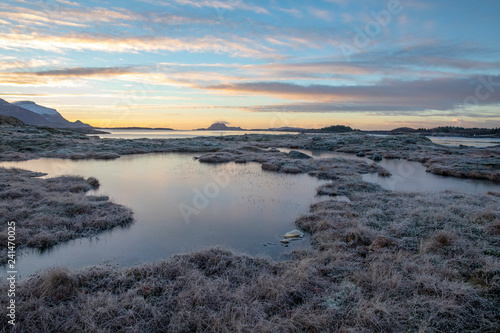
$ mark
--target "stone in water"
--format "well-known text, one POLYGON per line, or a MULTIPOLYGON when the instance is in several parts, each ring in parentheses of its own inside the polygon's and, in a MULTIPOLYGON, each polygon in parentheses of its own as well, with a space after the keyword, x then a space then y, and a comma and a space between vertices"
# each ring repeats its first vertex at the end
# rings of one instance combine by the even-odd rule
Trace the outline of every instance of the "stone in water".
POLYGON ((298 230, 292 230, 294 231, 287 232, 284 236, 285 239, 296 238, 300 238, 304 236, 304 234, 298 230))

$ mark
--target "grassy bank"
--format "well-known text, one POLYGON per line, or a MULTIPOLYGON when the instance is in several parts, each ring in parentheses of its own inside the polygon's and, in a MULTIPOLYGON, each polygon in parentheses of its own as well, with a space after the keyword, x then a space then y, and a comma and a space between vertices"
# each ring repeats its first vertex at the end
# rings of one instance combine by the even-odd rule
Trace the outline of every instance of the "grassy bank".
POLYGON ((16 231, 16 245, 18 250, 28 247, 32 248, 45 249, 64 241, 81 237, 87 237, 95 235, 99 232, 121 225, 126 225, 132 222, 132 212, 123 206, 110 202, 106 196, 86 196, 86 192, 99 187, 99 181, 92 177, 86 179, 75 176, 68 176, 45 179, 39 178, 40 174, 25 170, 0 168, 0 263, 4 264, 7 260, 7 222, 15 221, 16 231))

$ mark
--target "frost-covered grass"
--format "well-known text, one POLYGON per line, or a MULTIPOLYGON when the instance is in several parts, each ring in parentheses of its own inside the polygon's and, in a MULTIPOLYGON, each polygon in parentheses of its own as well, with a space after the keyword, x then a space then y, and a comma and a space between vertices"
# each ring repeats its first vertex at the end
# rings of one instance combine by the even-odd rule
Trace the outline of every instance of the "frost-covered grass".
POLYGON ((46 179, 38 178, 41 174, 19 169, 10 169, 0 168, 0 263, 5 263, 7 259, 7 222, 15 221, 16 233, 16 246, 20 250, 26 247, 45 249, 63 241, 80 237, 92 236, 103 230, 109 229, 119 225, 125 225, 132 222, 132 212, 123 206, 110 202, 106 196, 88 196, 84 194, 90 190, 98 188, 99 184, 98 180, 92 177, 86 179, 75 176, 66 176, 46 179))
MULTIPOLYGON (((310 259, 282 264, 273 263, 265 259, 253 258, 218 249, 212 249, 185 255, 178 255, 165 262, 124 269, 102 266, 75 272, 57 269, 35 277, 19 286, 19 305, 18 312, 21 317, 14 331, 45 332, 49 331, 68 332, 229 332, 316 331, 328 325, 332 311, 328 310, 321 295, 327 286, 317 273, 317 269, 310 263, 310 259)), ((0 318, 0 326, 6 327, 6 318, 0 318)))
POLYGON ((340 302, 337 294, 330 296, 332 305, 344 314, 338 321, 343 329, 352 328, 356 331, 404 332, 411 331, 440 332, 444 331, 463 332, 467 331, 484 332, 493 332, 500 323, 500 239, 498 231, 500 220, 500 199, 491 195, 467 195, 448 192, 413 194, 383 192, 356 192, 350 194, 351 203, 327 201, 313 205, 311 214, 302 217, 296 222, 301 228, 312 233, 312 241, 318 251, 317 260, 323 260, 326 272, 334 276, 340 286, 347 284, 350 293, 347 301, 340 302))

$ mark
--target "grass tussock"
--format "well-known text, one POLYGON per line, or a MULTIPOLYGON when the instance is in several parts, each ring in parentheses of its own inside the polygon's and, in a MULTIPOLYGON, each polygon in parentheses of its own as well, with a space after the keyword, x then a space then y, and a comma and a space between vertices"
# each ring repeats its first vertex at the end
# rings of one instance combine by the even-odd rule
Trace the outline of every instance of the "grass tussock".
POLYGON ((94 235, 103 230, 109 229, 119 225, 125 225, 132 222, 132 212, 124 207, 110 202, 107 197, 87 196, 86 192, 99 187, 98 179, 91 177, 87 179, 75 176, 67 176, 45 179, 37 178, 40 174, 18 169, 10 169, 0 168, 0 237, 1 263, 5 263, 7 259, 7 224, 11 221, 16 222, 16 245, 19 250, 25 247, 45 249, 64 241, 80 237, 88 237, 94 235))

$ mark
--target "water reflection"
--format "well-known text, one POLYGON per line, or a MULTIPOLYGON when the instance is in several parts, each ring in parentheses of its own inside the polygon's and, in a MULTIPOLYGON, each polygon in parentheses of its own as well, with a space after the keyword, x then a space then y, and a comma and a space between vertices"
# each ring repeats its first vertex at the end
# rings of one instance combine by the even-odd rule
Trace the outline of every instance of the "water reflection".
POLYGON ((289 175, 262 171, 258 163, 242 165, 231 163, 220 165, 205 165, 193 159, 193 154, 170 153, 127 156, 111 161, 77 161, 54 159, 41 159, 22 162, 1 162, 0 166, 21 168, 48 173, 52 176, 71 174, 97 177, 101 183, 100 189, 92 194, 107 195, 116 202, 131 207, 135 214, 136 222, 128 228, 119 228, 103 233, 92 239, 79 239, 62 244, 42 253, 35 251, 25 253, 18 262, 17 267, 22 276, 56 265, 81 267, 107 261, 128 265, 164 259, 173 254, 216 245, 228 247, 254 255, 263 254, 278 259, 293 248, 310 246, 307 239, 295 242, 286 248, 279 245, 279 240, 284 233, 295 228, 294 221, 299 215, 307 212, 310 204, 315 201, 315 190, 322 182, 307 175, 289 175))
MULTIPOLYGON (((490 191, 500 192, 500 184, 491 181, 483 180, 454 178, 442 176, 426 172, 426 167, 420 163, 403 160, 393 160, 383 159, 379 164, 393 174, 389 177, 382 177, 375 173, 363 175, 363 180, 381 185, 384 188, 393 191, 420 192, 430 192, 451 191, 474 194, 479 193, 486 193, 490 191)), ((337 157, 364 161, 371 164, 373 161, 367 158, 358 157, 353 154, 325 151, 298 150, 315 158, 328 158, 337 157)), ((283 149, 280 147, 280 151, 287 152, 291 149, 283 149)))
POLYGON ((440 145, 451 146, 457 146, 464 145, 462 146, 484 147, 489 147, 497 145, 500 145, 500 138, 477 138, 455 137, 436 137, 430 136, 429 139, 433 142, 440 145))

